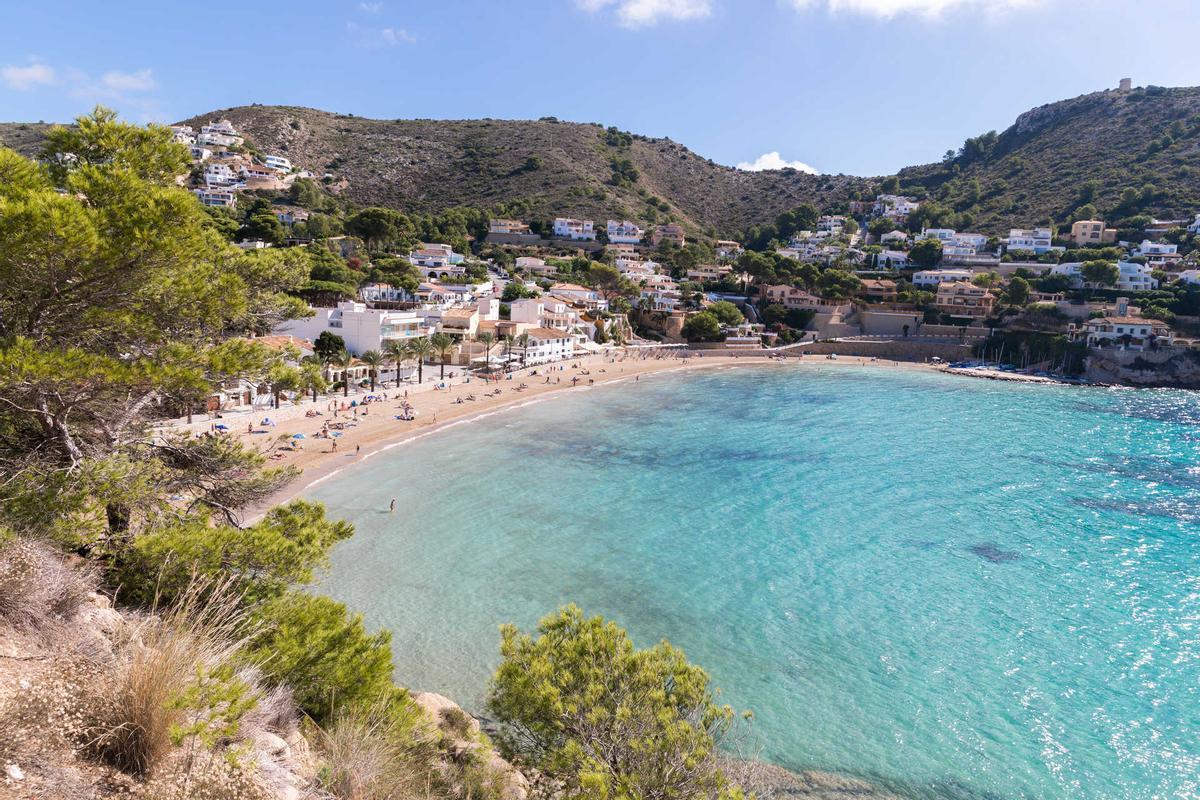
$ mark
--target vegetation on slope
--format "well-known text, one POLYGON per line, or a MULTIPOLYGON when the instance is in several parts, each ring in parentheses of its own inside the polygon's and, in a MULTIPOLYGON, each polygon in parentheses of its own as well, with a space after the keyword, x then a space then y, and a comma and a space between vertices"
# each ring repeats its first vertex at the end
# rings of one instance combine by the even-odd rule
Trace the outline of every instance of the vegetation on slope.
POLYGON ((939 203, 946 216, 929 220, 934 225, 944 223, 1001 234, 1009 228, 1059 223, 1095 215, 1112 222, 1142 214, 1168 219, 1189 219, 1200 207, 1200 170, 1195 163, 1200 151, 1200 88, 1144 87, 1129 92, 1103 91, 1044 106, 1022 114, 1008 130, 969 138, 959 150, 948 152, 941 163, 902 169, 894 188, 927 196, 939 203))

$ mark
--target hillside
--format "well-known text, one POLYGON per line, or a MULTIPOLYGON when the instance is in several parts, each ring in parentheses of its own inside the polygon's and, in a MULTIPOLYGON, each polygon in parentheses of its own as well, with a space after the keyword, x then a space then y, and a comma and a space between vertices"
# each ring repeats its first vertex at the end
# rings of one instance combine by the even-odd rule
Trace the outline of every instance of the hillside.
MULTIPOLYGON (((588 124, 544 120, 374 120, 297 107, 251 106, 216 110, 182 121, 197 127, 214 118, 228 117, 257 151, 284 153, 300 166, 346 179, 345 196, 355 203, 384 205, 423 213, 461 204, 495 208, 510 202, 509 213, 544 218, 561 214, 597 219, 624 217, 649 222, 675 217, 699 231, 730 236, 805 202, 831 211, 856 194, 876 192, 880 179, 808 175, 791 170, 751 173, 716 164, 669 139, 653 139, 588 124)), ((1200 88, 1163 89, 1150 86, 1129 92, 1103 91, 1047 105, 1022 114, 1008 130, 971 139, 951 160, 902 169, 898 176, 902 190, 935 199, 942 215, 926 221, 1000 234, 1012 226, 1065 221, 1077 206, 1088 201, 1110 219, 1144 213, 1163 218, 1191 217, 1200 204, 1200 88)), ((0 143, 28 154, 37 151, 43 124, 0 124, 0 143)))
POLYGON ((531 201, 527 214, 535 216, 571 215, 604 220, 611 216, 647 220, 671 214, 697 228, 727 232, 772 218, 804 201, 822 205, 845 200, 849 190, 860 188, 862 181, 839 176, 812 176, 793 171, 749 173, 716 164, 667 139, 652 139, 609 131, 598 125, 551 121, 502 121, 372 120, 295 107, 254 106, 218 110, 183 121, 196 127, 214 118, 228 118, 260 150, 282 152, 297 163, 319 172, 328 170, 348 180, 347 196, 359 203, 389 205, 413 211, 432 211, 455 205, 493 206, 511 200, 531 201), (618 180, 614 163, 628 160, 637 174, 623 168, 624 180, 618 180))
POLYGON ((1012 126, 993 138, 985 136, 972 141, 951 161, 905 169, 898 173, 903 187, 924 186, 932 196, 974 216, 974 227, 998 234, 1011 226, 1064 221, 1076 206, 1088 202, 1110 220, 1142 213, 1165 219, 1191 218, 1200 208, 1200 88, 1146 88, 1128 92, 1102 91, 1039 107, 1021 115, 1012 126))

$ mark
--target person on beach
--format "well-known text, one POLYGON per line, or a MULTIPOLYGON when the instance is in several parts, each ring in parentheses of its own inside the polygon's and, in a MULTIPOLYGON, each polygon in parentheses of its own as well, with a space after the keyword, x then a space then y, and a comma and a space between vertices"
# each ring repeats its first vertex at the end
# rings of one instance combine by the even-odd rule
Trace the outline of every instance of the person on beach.
POLYGON ((356 446, 355 455, 358 456, 361 452, 361 444, 356 444, 356 446))
POLYGON ((396 499, 392 498, 390 502, 389 513, 394 513, 396 506, 396 499))

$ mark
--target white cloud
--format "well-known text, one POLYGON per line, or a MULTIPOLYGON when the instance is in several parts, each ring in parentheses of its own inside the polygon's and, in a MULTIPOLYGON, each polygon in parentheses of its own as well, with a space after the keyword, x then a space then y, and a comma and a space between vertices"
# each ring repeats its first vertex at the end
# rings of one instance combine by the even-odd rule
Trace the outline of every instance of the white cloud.
POLYGON ((972 8, 988 13, 993 13, 1023 7, 1030 7, 1044 4, 1047 0, 788 0, 798 11, 816 7, 826 8, 831 12, 850 12, 871 15, 882 18, 890 18, 903 14, 915 14, 930 17, 936 17, 947 11, 964 8, 972 8))
POLYGON ((350 21, 346 27, 348 32, 358 47, 367 48, 375 48, 383 46, 394 46, 415 43, 417 40, 415 36, 403 28, 362 26, 350 21))
POLYGON ((819 170, 801 161, 785 161, 777 150, 760 155, 754 162, 741 162, 737 164, 737 169, 747 171, 755 171, 778 170, 789 168, 812 174, 820 174, 819 170))
POLYGON ((402 43, 412 43, 416 41, 415 37, 407 31, 403 29, 397 29, 389 27, 381 28, 379 32, 380 37, 385 43, 393 46, 402 43))
POLYGON ((384 4, 381 2, 360 2, 358 8, 362 11, 369 14, 374 14, 379 13, 382 9, 384 4))
POLYGON ((712 0, 576 0, 577 6, 591 13, 614 11, 619 24, 625 27, 636 28, 654 25, 663 20, 686 20, 704 18, 712 14, 712 0))
POLYGON ((133 72, 127 73, 117 71, 108 71, 101 76, 100 85, 104 88, 114 93, 137 92, 144 92, 157 88, 151 69, 144 69, 133 72))
POLYGON ((8 66, 0 67, 0 80, 11 89, 22 91, 26 91, 42 85, 49 85, 55 83, 56 79, 55 71, 50 67, 44 64, 35 63, 25 66, 8 66))

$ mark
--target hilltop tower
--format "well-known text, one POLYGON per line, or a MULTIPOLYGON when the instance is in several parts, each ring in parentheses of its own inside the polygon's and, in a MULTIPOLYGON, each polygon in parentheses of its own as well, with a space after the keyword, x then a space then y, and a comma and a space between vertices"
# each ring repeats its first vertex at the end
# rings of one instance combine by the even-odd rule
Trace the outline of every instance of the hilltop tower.
POLYGON ((1128 92, 1132 90, 1132 78, 1124 78, 1120 80, 1119 87, 1119 91, 1124 92, 1128 92))

